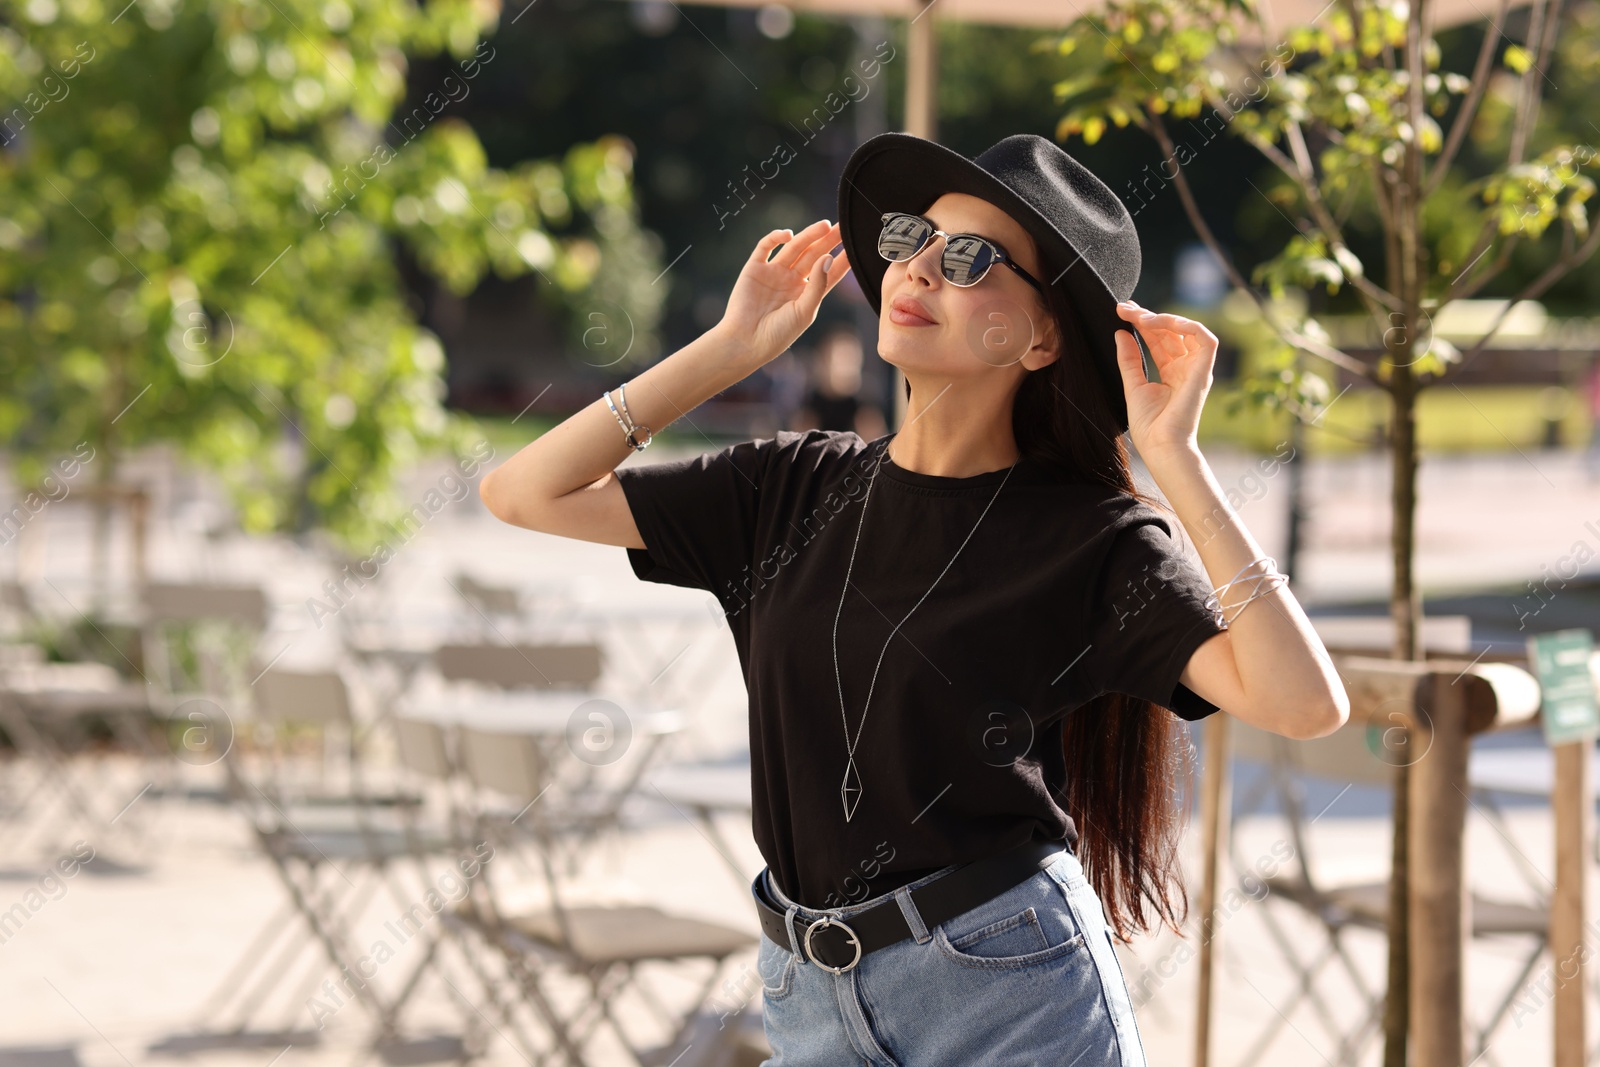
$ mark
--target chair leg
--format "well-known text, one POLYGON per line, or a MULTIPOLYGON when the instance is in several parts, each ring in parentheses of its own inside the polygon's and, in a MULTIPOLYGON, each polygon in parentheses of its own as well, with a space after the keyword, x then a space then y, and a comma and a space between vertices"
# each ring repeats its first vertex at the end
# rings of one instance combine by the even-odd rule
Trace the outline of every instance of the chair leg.
MULTIPOLYGON (((244 1033, 261 1006, 281 982, 281 977, 308 949, 313 949, 313 974, 318 956, 308 926, 299 930, 301 937, 295 937, 297 924, 292 921, 298 916, 304 923, 304 915, 291 892, 279 914, 286 916, 283 921, 263 927, 259 940, 272 933, 281 937, 281 947, 272 961, 256 968, 248 967, 254 957, 247 953, 240 957, 238 981, 243 981, 246 975, 255 975, 252 985, 233 1000, 236 1023, 230 1028, 224 1027, 221 1032, 244 1033)), ((323 893, 322 908, 331 909, 337 902, 332 884, 323 893)), ((275 862, 281 879, 290 879, 289 873, 275 862)), ((232 983, 225 983, 218 987, 218 994, 226 994, 232 983)), ((313 871, 309 893, 316 889, 316 875, 313 871)))
POLYGON ((1350 956, 1345 943, 1346 927, 1340 927, 1332 931, 1330 940, 1352 984, 1363 998, 1367 1006, 1367 1015, 1356 1035, 1341 1040, 1342 1062, 1354 1065, 1359 1057, 1359 1050, 1365 1040, 1367 1029, 1378 1024, 1381 1014, 1381 1006, 1385 998, 1384 993, 1373 991, 1362 978, 1360 969, 1350 956))
POLYGON ((630 988, 636 988, 633 965, 618 964, 605 969, 597 978, 591 978, 593 993, 592 1002, 599 1011, 592 1030, 598 1030, 601 1021, 606 1023, 638 1067, 645 1067, 640 1052, 612 1009, 612 1004, 621 993, 630 988), (601 983, 613 975, 617 976, 609 990, 601 992, 601 983))
POLYGON ((1546 953, 1546 944, 1541 940, 1526 960, 1516 979, 1510 986, 1506 995, 1483 1028, 1476 1030, 1476 1047, 1473 1051, 1474 1056, 1482 1056, 1487 1053, 1491 1038, 1511 1008, 1514 1001, 1523 988, 1538 962, 1546 953))
POLYGON ((0 713, 0 722, 19 750, 44 765, 45 771, 41 773, 40 784, 51 784, 77 814, 97 832, 103 832, 109 824, 95 811, 92 803, 79 787, 70 760, 57 744, 35 728, 27 711, 13 708, 9 713, 0 713))
MULTIPOLYGON (((301 939, 295 939, 290 933, 294 924, 284 926, 285 941, 283 947, 274 963, 261 969, 252 989, 238 999, 237 1006, 241 1009, 234 1032, 243 1032, 261 1005, 281 983, 281 979, 295 960, 311 950, 310 978, 312 987, 320 970, 320 961, 325 962, 325 950, 319 953, 314 930, 291 889, 287 907, 292 918, 298 916, 302 922, 301 939)), ((329 914, 334 914, 341 900, 357 896, 358 888, 352 888, 347 893, 338 894, 334 879, 328 879, 329 884, 321 894, 320 909, 329 914)), ((314 869, 307 872, 308 885, 304 892, 307 899, 317 896, 318 870, 314 869)), ((293 880, 286 867, 279 867, 280 876, 286 883, 293 880)), ((363 901, 359 900, 347 909, 347 914, 356 913, 363 901)), ((289 1011, 294 1012, 297 1001, 291 999, 289 1011)))
POLYGON ((673 1047, 693 1026, 696 1013, 704 1003, 726 963, 724 958, 713 960, 709 976, 700 984, 689 1011, 682 1014, 668 1010, 638 974, 641 964, 616 964, 591 977, 592 999, 601 1016, 580 1040, 586 1042, 588 1035, 597 1029, 602 1020, 607 1023, 632 1058, 642 1067, 644 1063, 641 1047, 625 1030, 612 1005, 625 993, 632 992, 657 1014, 667 1032, 663 1047, 673 1047), (613 979, 610 989, 602 988, 608 979, 613 979))
MULTIPOLYGON (((457 948, 477 982, 483 996, 494 1011, 497 1018, 515 1034, 528 1061, 532 1063, 543 1058, 544 1054, 538 1050, 517 1020, 514 1009, 516 1004, 514 995, 502 996, 500 991, 501 981, 489 973, 487 967, 469 945, 471 933, 460 920, 450 916, 440 916, 450 934, 451 943, 457 948)), ((499 1032, 493 1021, 455 986, 441 971, 440 976, 466 1011, 463 1017, 480 1019, 499 1032)))
MULTIPOLYGON (((328 961, 338 968, 347 969, 352 961, 358 958, 345 943, 344 934, 349 927, 350 922, 340 922, 337 913, 319 911, 307 890, 300 885, 289 870, 287 862, 274 851, 273 858, 296 906, 304 918, 314 937, 326 954, 328 961)), ((352 998, 359 1002, 377 1017, 381 1018, 384 1010, 382 999, 363 981, 352 989, 352 998)), ((373 893, 369 890, 361 895, 359 906, 363 908, 373 893)), ((347 912, 352 921, 360 913, 355 906, 347 912)), ((362 887, 353 885, 349 895, 355 895, 362 887)), ((308 865, 308 870, 315 871, 318 865, 308 865)), ((367 883, 375 888, 370 877, 367 883)))
POLYGON ((550 1030, 553 1039, 565 1055, 570 1067, 590 1067, 569 1029, 546 994, 528 961, 531 955, 523 953, 516 945, 507 943, 503 935, 496 935, 494 939, 520 990, 550 1030))
POLYGON ((259 930, 255 938, 238 958, 233 967, 202 1005, 196 1017, 200 1020, 213 1018, 219 1015, 232 997, 233 992, 255 968, 269 948, 289 932, 285 924, 295 916, 296 912, 292 902, 286 900, 259 930))
POLYGON ((722 957, 713 961, 711 970, 706 980, 701 986, 693 1000, 691 1009, 679 1019, 665 1044, 669 1048, 675 1048, 694 1025, 697 1013, 703 1008, 725 967, 728 957, 722 957))
POLYGON ((1310 1002, 1326 1032, 1338 1041, 1341 1028, 1323 999, 1317 991, 1314 982, 1316 975, 1338 952, 1331 933, 1323 954, 1308 967, 1300 958, 1287 934, 1281 928, 1268 902, 1261 910, 1262 921, 1284 957, 1291 961, 1300 978, 1296 993, 1285 1008, 1274 1008, 1279 1020, 1272 1023, 1257 1041, 1243 1063, 1253 1063, 1264 1051, 1281 1026, 1288 1024, 1288 1014, 1304 999, 1310 1002))
MULTIPOLYGON (((607 1021, 606 1005, 625 988, 625 965, 614 964, 591 971, 574 974, 589 986, 588 998, 565 1020, 565 1028, 579 1048, 587 1048, 593 1037, 607 1021)), ((624 1046, 628 1045, 626 1034, 619 1034, 624 1046)))
POLYGON ((442 939, 437 933, 428 938, 426 949, 422 958, 417 962, 406 976, 399 991, 386 1007, 380 1026, 383 1038, 393 1037, 398 1028, 399 1018, 406 1004, 415 992, 424 974, 434 965, 442 939))
POLYGON ((1316 973, 1332 956, 1331 950, 1325 950, 1323 956, 1307 967, 1296 957, 1295 962, 1301 973, 1300 983, 1286 1004, 1281 1006, 1269 1004, 1273 1009, 1275 1017, 1258 1036, 1254 1043, 1241 1059, 1237 1061, 1238 1067, 1252 1067, 1259 1062, 1275 1036, 1288 1022, 1288 1016, 1308 994, 1316 973))

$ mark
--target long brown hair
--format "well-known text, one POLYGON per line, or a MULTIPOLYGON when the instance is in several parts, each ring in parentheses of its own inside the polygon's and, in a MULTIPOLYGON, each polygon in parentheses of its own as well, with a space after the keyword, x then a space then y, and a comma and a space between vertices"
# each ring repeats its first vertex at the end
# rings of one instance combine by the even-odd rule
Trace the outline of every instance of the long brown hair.
MULTIPOLYGON (((1073 710, 1064 720, 1062 735, 1067 781, 1065 809, 1079 831, 1077 854, 1119 940, 1129 941, 1132 929, 1149 930, 1152 924, 1146 905, 1180 937, 1188 903, 1178 862, 1184 807, 1175 786, 1193 781, 1193 746, 1176 716, 1145 700, 1108 692, 1073 710), (1182 910, 1175 914, 1174 895, 1182 910)), ((1046 304, 1059 330, 1060 357, 1024 378, 1013 404, 1013 432, 1020 452, 1074 482, 1097 482, 1170 515, 1173 530, 1183 529, 1171 509, 1134 486, 1125 443, 1087 349, 1078 314, 1058 286, 1049 286, 1046 304)))

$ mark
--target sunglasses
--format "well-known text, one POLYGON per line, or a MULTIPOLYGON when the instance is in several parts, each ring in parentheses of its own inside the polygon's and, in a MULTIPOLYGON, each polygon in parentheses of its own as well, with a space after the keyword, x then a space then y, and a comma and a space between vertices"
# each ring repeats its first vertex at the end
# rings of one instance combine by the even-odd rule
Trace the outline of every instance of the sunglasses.
POLYGON ((981 281, 995 263, 1001 263, 1013 270, 1043 295, 1043 286, 1023 268, 1018 265, 993 241, 972 233, 950 234, 938 229, 926 218, 909 213, 889 212, 882 215, 883 226, 878 239, 878 251, 883 258, 892 262, 904 262, 916 256, 935 235, 945 237, 945 244, 940 261, 941 274, 948 282, 959 287, 969 287, 981 281))

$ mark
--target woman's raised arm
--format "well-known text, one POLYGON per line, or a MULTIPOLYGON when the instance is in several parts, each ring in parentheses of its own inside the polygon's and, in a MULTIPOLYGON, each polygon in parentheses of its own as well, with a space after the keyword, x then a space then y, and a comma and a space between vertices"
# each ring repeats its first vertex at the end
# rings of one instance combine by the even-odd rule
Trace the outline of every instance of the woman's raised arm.
MULTIPOLYGON (((821 300, 849 269, 831 269, 830 250, 838 245, 838 227, 822 219, 796 234, 788 230, 772 231, 760 241, 741 270, 721 321, 693 342, 627 381, 627 407, 633 423, 654 433, 783 353, 814 320, 821 300)), ((493 515, 507 523, 560 536, 623 547, 646 548, 613 471, 632 451, 604 398, 599 398, 528 444, 481 480, 479 494, 493 515)))

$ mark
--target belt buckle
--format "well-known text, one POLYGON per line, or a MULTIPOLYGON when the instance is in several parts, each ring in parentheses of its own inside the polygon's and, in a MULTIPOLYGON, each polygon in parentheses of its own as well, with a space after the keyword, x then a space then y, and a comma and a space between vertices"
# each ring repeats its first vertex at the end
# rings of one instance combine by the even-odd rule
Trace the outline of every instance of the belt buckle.
POLYGON ((804 939, 804 947, 808 958, 818 966, 835 975, 844 973, 852 969, 858 964, 862 954, 861 942, 853 929, 839 919, 825 915, 807 927, 804 939), (834 967, 818 959, 812 948, 812 939, 817 929, 835 925, 844 931, 850 944, 854 946, 855 952, 854 958, 842 967, 834 967))

